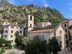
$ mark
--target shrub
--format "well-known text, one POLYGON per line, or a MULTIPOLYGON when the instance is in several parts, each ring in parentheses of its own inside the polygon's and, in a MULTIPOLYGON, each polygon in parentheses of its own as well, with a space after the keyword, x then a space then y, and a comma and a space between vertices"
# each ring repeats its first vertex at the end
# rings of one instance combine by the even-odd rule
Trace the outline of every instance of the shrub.
POLYGON ((31 41, 30 39, 30 42, 27 43, 25 47, 25 53, 28 54, 46 54, 48 52, 46 50, 47 46, 46 48, 47 44, 46 41, 38 37, 34 37, 31 41))
POLYGON ((61 51, 61 47, 58 42, 58 40, 54 37, 51 39, 50 38, 48 44, 48 48, 47 48, 49 53, 53 52, 51 53, 55 54, 58 54, 59 51, 61 51))

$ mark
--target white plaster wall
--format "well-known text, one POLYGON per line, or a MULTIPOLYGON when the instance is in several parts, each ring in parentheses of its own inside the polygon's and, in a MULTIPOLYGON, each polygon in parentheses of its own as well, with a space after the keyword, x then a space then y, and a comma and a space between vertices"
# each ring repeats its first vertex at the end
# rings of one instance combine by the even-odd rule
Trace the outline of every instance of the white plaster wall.
POLYGON ((72 29, 69 30, 71 35, 72 37, 72 29))
POLYGON ((68 30, 70 31, 71 38, 72 40, 72 29, 68 30))
POLYGON ((65 23, 60 24, 62 25, 64 29, 68 29, 69 25, 69 23, 65 23), (66 28, 65 25, 65 24, 66 24, 66 28))
POLYGON ((41 37, 42 37, 46 40, 48 41, 48 38, 49 40, 52 36, 53 38, 53 33, 29 33, 29 37, 32 38, 38 35, 41 37))
POLYGON ((52 24, 49 22, 40 22, 38 25, 38 27, 42 28, 43 27, 50 25, 52 24))
POLYGON ((0 34, 0 39, 2 36, 2 34, 0 34))
POLYGON ((19 28, 19 34, 19 35, 23 36, 23 33, 24 27, 21 28, 23 29, 19 28), (22 32, 21 34, 20 32, 21 30, 22 32))
POLYGON ((72 20, 69 21, 69 26, 72 26, 72 20))
POLYGON ((59 26, 56 30, 56 37, 60 43, 61 40, 62 44, 62 48, 63 50, 66 46, 65 36, 65 32, 61 25, 59 25, 59 26), (61 34, 60 32, 61 30, 61 34))
POLYGON ((4 22, 3 25, 11 24, 9 22, 4 22))
POLYGON ((44 27, 52 24, 49 22, 43 22, 42 25, 42 27, 44 27))
POLYGON ((28 15, 28 20, 30 20, 30 16, 32 16, 32 20, 34 21, 34 16, 32 15, 28 15))
POLYGON ((27 20, 28 25, 27 23, 28 27, 28 31, 29 31, 33 30, 34 24, 34 16, 30 15, 28 15, 28 20, 27 18, 28 22, 27 20), (32 20, 30 20, 30 16, 32 16, 32 20), (32 27, 30 27, 30 24, 32 24, 32 27))
POLYGON ((7 29, 5 25, 4 27, 3 34, 3 38, 7 40, 8 40, 8 33, 5 33, 5 29, 6 30, 8 31, 9 29, 9 25, 7 29), (6 39, 5 36, 5 35, 7 35, 6 39))
POLYGON ((7 30, 9 32, 7 33, 3 32, 5 33, 3 33, 3 38, 9 41, 13 40, 12 44, 15 44, 14 40, 15 42, 15 35, 16 31, 19 31, 19 26, 17 29, 17 26, 14 26, 14 28, 11 28, 11 26, 7 26, 9 27, 7 28, 6 29, 4 25, 4 31, 7 30), (14 33, 11 33, 11 29, 13 32, 14 33), (6 39, 4 36, 7 35, 6 39), (11 36, 12 34, 12 38, 11 36))
POLYGON ((63 28, 67 30, 68 31, 64 33, 67 34, 67 39, 65 40, 69 40, 69 23, 63 23, 62 26, 63 28), (66 24, 66 28, 64 25, 66 24))

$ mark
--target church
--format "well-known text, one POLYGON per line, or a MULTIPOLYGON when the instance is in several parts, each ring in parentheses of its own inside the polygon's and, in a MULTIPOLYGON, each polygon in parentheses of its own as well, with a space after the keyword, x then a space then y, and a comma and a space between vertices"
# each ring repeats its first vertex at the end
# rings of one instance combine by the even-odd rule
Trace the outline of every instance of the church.
POLYGON ((58 40, 58 41, 62 47, 62 49, 64 49, 66 45, 65 40, 65 32, 62 26, 61 27, 61 23, 57 25, 52 25, 51 22, 45 21, 43 21, 37 24, 39 25, 35 26, 34 25, 34 15, 32 18, 31 15, 28 16, 31 16, 27 19, 29 20, 28 23, 29 23, 28 26, 28 36, 31 38, 35 37, 33 36, 38 36, 42 37, 46 40, 47 40, 55 36, 58 40))

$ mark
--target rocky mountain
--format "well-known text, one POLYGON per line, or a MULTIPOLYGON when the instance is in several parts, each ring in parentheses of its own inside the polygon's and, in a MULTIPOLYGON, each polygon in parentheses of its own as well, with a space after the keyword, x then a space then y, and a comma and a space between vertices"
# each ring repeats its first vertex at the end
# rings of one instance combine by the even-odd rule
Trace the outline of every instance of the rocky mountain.
POLYGON ((24 24, 26 20, 26 15, 29 13, 34 15, 35 17, 35 24, 36 24, 43 20, 47 20, 53 23, 54 24, 61 22, 63 19, 64 21, 64 18, 62 14, 57 10, 49 7, 45 8, 47 7, 40 7, 33 5, 35 4, 24 5, 26 4, 20 5, 14 5, 7 2, 7 0, 1 0, 0 3, 0 24, 1 24, 5 21, 18 22, 20 24, 24 24))

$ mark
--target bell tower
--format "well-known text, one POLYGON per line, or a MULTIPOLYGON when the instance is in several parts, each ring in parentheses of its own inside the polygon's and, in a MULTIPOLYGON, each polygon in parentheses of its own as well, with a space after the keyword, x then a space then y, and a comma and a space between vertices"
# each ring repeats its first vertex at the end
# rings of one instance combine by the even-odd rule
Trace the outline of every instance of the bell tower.
POLYGON ((28 14, 27 17, 27 24, 26 25, 28 33, 29 31, 33 30, 34 26, 34 16, 30 14, 28 14))

